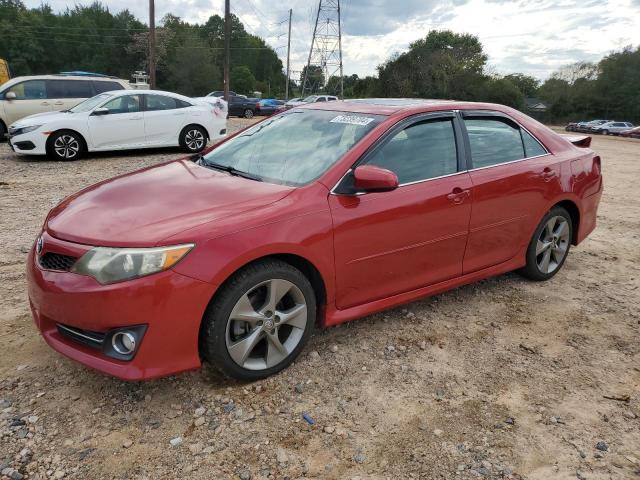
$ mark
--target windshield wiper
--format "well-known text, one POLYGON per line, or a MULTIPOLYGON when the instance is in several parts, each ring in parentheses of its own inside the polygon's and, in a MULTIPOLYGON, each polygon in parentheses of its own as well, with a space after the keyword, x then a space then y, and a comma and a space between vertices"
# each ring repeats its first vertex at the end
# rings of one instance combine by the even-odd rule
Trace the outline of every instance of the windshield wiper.
POLYGON ((200 156, 197 160, 197 163, 201 165, 223 171, 235 176, 238 176, 252 180, 262 182, 263 180, 262 178, 256 175, 246 172, 237 169, 231 166, 228 166, 209 161, 204 158, 204 156, 200 156))

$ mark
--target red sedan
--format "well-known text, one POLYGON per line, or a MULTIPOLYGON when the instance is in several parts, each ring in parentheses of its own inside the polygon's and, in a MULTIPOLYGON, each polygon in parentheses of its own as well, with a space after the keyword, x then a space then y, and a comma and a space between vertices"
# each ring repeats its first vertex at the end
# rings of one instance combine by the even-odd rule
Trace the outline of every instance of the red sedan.
POLYGON ((164 163, 96 184, 66 199, 50 212, 28 259, 29 296, 34 319, 45 340, 55 350, 94 369, 128 380, 150 379, 200 367, 205 359, 230 376, 243 379, 259 379, 283 369, 297 357, 315 327, 334 325, 488 277, 516 270, 532 280, 548 280, 560 270, 572 245, 580 244, 594 228, 602 187, 600 160, 588 147, 589 137, 566 139, 514 109, 494 104, 389 99, 315 104, 275 115, 233 136, 201 156, 164 163))

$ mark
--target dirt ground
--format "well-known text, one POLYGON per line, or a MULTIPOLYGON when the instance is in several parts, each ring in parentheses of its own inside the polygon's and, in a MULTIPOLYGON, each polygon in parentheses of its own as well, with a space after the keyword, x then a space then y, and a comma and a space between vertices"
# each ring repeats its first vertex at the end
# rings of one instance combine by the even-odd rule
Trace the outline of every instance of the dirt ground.
MULTIPOLYGON (((69 164, 14 156, 5 143, 0 144, 0 464, 1 478, 154 479, 286 479, 309 478, 346 479, 430 479, 505 478, 538 480, 559 479, 640 479, 640 140, 595 136, 592 148, 601 154, 606 184, 595 233, 572 252, 562 271, 549 283, 531 283, 512 273, 316 333, 295 365, 270 379, 247 385, 222 379, 207 369, 147 383, 127 383, 92 372, 52 351, 39 336, 30 318, 25 283, 25 258, 49 209, 66 195, 102 179, 181 155, 173 150, 99 155, 69 164), (305 413, 316 422, 312 426, 302 418, 305 413)), ((247 122, 233 119, 233 129, 247 122)))

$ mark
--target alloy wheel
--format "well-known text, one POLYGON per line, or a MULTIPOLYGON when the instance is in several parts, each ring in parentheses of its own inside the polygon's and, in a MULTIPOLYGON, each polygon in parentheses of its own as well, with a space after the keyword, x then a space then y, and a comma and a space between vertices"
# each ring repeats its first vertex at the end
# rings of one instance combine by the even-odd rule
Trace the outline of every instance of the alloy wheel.
POLYGON ((185 143, 188 149, 193 151, 197 151, 203 148, 205 144, 206 140, 203 134, 200 130, 196 129, 192 129, 187 132, 185 136, 185 143))
POLYGON ((264 370, 274 367, 283 361, 296 349, 303 337, 308 322, 307 305, 303 292, 292 282, 282 279, 270 279, 255 286, 239 298, 231 312, 227 321, 225 340, 227 351, 235 363, 248 370, 264 370))
POLYGON ((549 219, 541 231, 536 244, 536 263, 539 270, 545 274, 549 274, 557 270, 562 263, 568 251, 570 239, 570 229, 568 221, 563 216, 554 216, 549 219))
POLYGON ((254 113, 252 110, 248 109, 246 109, 244 114, 245 118, 249 119, 254 117, 254 113))
POLYGON ((64 134, 59 136, 55 139, 53 147, 58 157, 66 159, 72 159, 78 156, 80 149, 80 144, 78 140, 73 136, 68 134, 64 134))

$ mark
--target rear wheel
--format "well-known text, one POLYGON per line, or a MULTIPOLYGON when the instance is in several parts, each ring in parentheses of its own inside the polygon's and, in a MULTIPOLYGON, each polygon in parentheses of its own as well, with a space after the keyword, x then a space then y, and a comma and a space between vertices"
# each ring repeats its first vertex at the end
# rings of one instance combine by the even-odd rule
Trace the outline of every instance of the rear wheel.
POLYGON ((526 253, 526 266, 519 272, 526 277, 536 281, 549 280, 562 268, 570 249, 573 232, 572 220, 568 212, 563 207, 553 207, 545 216, 540 223, 533 236, 526 253))
POLYGON ((53 133, 47 141, 47 155, 51 158, 63 161, 71 161, 79 159, 81 157, 84 150, 84 142, 80 135, 75 132, 66 130, 53 133))
POLYGON ((0 123, 0 142, 4 141, 6 136, 7 130, 3 122, 1 120, 0 123))
POLYGON ((254 113, 253 110, 249 109, 246 109, 244 112, 244 118, 250 119, 254 117, 254 113))
POLYGON ((609 131, 605 129, 603 131, 602 129, 602 134, 605 135, 609 135, 609 131))
POLYGON ((308 279, 298 270, 287 263, 276 260, 267 260, 246 267, 234 275, 219 293, 207 310, 205 315, 201 338, 201 349, 206 359, 226 375, 240 380, 254 380, 264 378, 283 369, 293 362, 306 343, 314 327, 316 316, 316 304, 314 291, 308 279))
POLYGON ((192 153, 197 153, 203 150, 207 143, 207 135, 204 129, 196 125, 185 127, 180 136, 179 141, 182 148, 186 151, 192 153))

